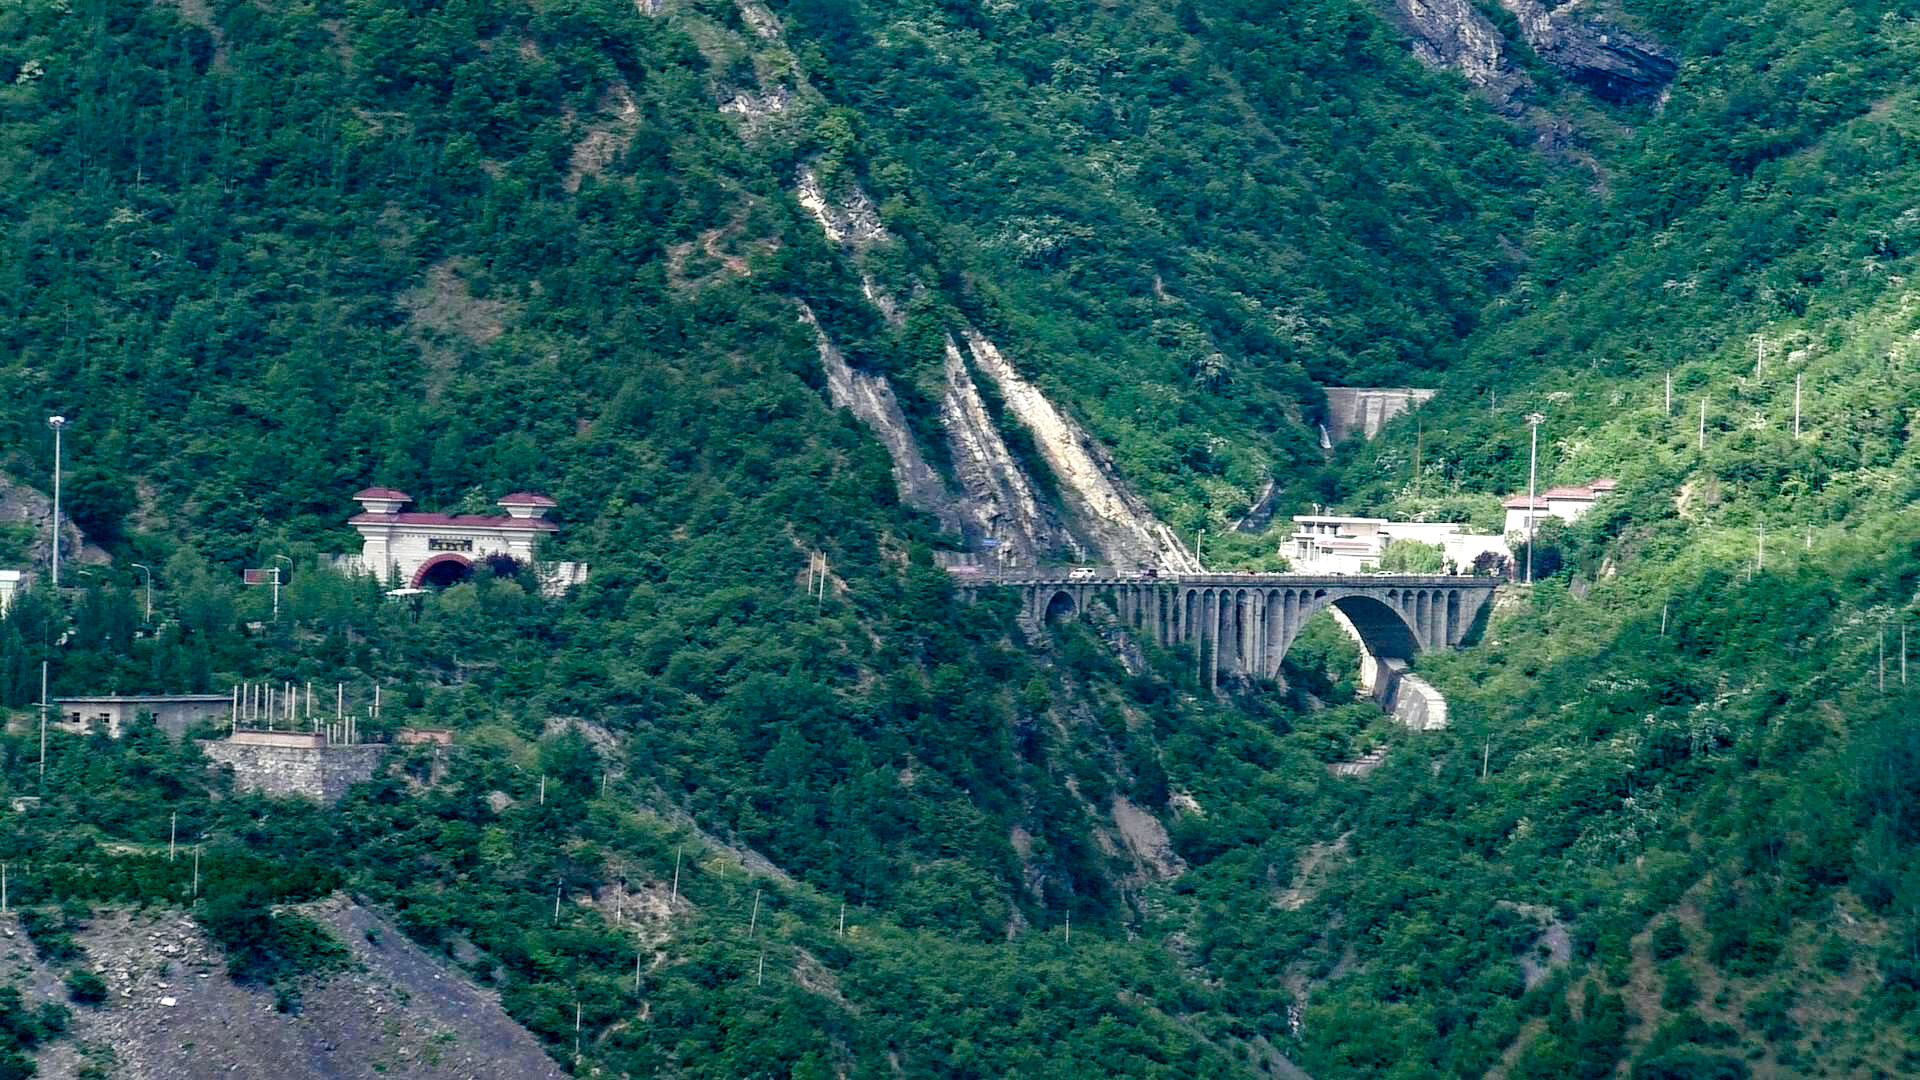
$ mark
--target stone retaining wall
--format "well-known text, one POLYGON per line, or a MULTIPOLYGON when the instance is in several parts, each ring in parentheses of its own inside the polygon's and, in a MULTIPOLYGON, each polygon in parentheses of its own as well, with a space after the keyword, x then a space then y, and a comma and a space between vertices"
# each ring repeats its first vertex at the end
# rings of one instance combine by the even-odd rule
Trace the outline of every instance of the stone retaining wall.
POLYGON ((328 805, 339 800, 353 784, 370 779, 390 748, 384 744, 338 745, 323 747, 304 747, 236 744, 231 742, 202 740, 200 744, 210 761, 232 767, 238 789, 276 796, 300 795, 328 805))

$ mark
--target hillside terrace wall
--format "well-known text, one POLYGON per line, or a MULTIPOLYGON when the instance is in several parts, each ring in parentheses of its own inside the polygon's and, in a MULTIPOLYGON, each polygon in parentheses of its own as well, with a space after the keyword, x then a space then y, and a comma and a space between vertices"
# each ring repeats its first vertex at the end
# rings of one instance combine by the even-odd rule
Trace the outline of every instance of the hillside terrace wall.
MULTIPOLYGON (((232 767, 237 788, 277 796, 304 796, 326 805, 338 801, 352 785, 371 779, 390 747, 384 744, 332 745, 286 745, 294 740, 307 741, 309 736, 281 732, 278 739, 256 738, 243 741, 203 740, 199 744, 210 761, 232 767)), ((272 735, 276 733, 239 733, 253 736, 272 735)))

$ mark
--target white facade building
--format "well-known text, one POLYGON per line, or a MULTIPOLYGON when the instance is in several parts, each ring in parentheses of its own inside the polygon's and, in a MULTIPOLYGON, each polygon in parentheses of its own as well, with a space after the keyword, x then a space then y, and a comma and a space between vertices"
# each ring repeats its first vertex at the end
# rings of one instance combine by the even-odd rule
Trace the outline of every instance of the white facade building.
MULTIPOLYGON (((404 511, 412 496, 390 488, 372 487, 355 494, 364 511, 348 520, 363 537, 363 550, 358 556, 343 556, 335 565, 350 572, 364 573, 411 588, 442 587, 469 579, 476 567, 491 567, 498 573, 534 563, 540 538, 558 529, 543 516, 557 504, 545 495, 527 492, 513 493, 497 501, 505 515, 457 515, 404 511)), ((541 564, 543 590, 555 593, 586 579, 585 564, 561 562, 541 564)))
POLYGON ((1466 572, 1483 552, 1491 551, 1510 558, 1504 537, 1469 533, 1465 524, 1448 522, 1394 522, 1387 519, 1299 514, 1293 518, 1297 526, 1284 551, 1294 572, 1316 574, 1360 574, 1375 571, 1386 546, 1394 540, 1410 540, 1444 548, 1443 558, 1460 572, 1466 572))
POLYGON ((0 615, 4 615, 10 606, 14 593, 21 587, 23 574, 20 570, 0 570, 0 615))
POLYGON ((1595 503, 1615 491, 1618 482, 1611 479, 1601 479, 1584 486, 1556 486, 1541 492, 1530 501, 1526 494, 1518 494, 1504 501, 1506 534, 1525 537, 1533 524, 1552 518, 1572 523, 1585 514, 1595 503))

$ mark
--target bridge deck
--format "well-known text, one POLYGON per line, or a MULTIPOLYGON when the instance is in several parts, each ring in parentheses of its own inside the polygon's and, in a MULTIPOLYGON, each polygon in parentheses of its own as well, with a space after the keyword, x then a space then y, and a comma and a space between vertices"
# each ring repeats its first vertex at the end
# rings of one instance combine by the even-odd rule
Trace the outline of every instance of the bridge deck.
POLYGON ((1133 575, 1117 575, 1073 578, 1068 575, 1003 573, 952 574, 956 583, 963 586, 1006 586, 1010 587, 1056 585, 1081 587, 1106 585, 1149 586, 1158 584, 1200 586, 1295 587, 1333 585, 1348 588, 1434 587, 1439 588, 1494 588, 1502 583, 1499 578, 1455 575, 1399 575, 1389 574, 1321 575, 1286 573, 1233 573, 1133 575))

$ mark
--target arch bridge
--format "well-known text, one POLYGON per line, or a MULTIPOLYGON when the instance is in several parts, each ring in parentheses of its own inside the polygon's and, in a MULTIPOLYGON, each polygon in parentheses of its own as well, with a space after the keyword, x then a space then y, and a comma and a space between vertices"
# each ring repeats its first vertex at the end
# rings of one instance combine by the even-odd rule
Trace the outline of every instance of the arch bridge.
POLYGON ((1312 616, 1331 606, 1345 616, 1375 658, 1409 660, 1420 651, 1457 647, 1467 638, 1500 581, 1485 577, 1392 575, 1191 574, 1159 577, 1006 577, 961 584, 961 591, 970 601, 986 588, 1013 589, 1021 598, 1020 622, 1031 634, 1050 624, 1079 616, 1095 598, 1107 599, 1123 624, 1150 635, 1162 646, 1190 645, 1198 657, 1212 657, 1213 674, 1275 678, 1294 639, 1312 616))

